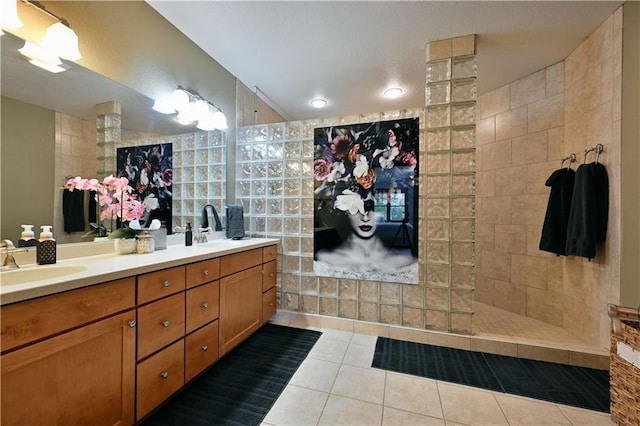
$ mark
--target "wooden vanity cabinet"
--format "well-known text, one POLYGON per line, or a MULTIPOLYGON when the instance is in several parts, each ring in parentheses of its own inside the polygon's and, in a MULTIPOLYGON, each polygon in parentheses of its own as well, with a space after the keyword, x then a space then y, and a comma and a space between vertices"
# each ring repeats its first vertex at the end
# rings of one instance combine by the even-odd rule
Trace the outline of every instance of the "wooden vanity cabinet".
POLYGON ((1 425, 87 424, 94 425, 130 425, 141 420, 187 383, 196 377, 260 327, 276 310, 277 245, 273 245, 156 271, 0 307, 1 322, 1 425))
POLYGON ((83 424, 100 425, 130 425, 134 420, 135 346, 135 291, 134 278, 129 278, 1 307, 3 337, 12 336, 6 343, 9 348, 18 340, 24 345, 18 349, 3 351, 1 359, 1 417, 3 425, 83 424))

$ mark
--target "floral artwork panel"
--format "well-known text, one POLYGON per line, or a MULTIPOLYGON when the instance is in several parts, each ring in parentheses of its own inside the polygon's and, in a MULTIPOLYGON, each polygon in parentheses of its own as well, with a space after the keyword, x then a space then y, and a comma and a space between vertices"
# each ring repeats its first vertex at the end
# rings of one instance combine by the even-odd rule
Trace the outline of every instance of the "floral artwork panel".
POLYGON ((418 117, 356 124, 314 128, 314 273, 319 276, 325 276, 387 282, 418 283, 418 154, 420 131, 418 117))
POLYGON ((173 159, 171 143, 117 148, 117 165, 118 177, 127 177, 135 195, 145 206, 145 213, 140 222, 143 227, 148 227, 152 219, 158 219, 166 225, 167 232, 171 234, 172 224, 172 187, 173 159))

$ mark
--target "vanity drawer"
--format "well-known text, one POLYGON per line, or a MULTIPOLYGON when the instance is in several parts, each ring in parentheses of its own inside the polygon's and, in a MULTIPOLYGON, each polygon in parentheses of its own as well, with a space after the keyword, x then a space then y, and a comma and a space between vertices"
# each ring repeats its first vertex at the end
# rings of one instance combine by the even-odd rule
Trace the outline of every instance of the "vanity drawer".
POLYGON ((66 292, 4 306, 0 307, 1 327, 0 345, 3 352, 94 321, 131 308, 135 306, 135 279, 131 277, 66 292))
POLYGON ((184 336, 185 332, 185 294, 183 292, 145 306, 138 308, 137 312, 138 322, 138 360, 142 359, 172 342, 184 336))
POLYGON ((213 363, 218 359, 218 336, 219 324, 217 320, 211 323, 187 336, 185 340, 185 382, 188 382, 213 363))
POLYGON ((245 270, 262 263, 262 248, 257 248, 238 253, 221 257, 220 270, 220 276, 224 277, 240 271, 245 270))
POLYGON ((263 262, 267 262, 269 261, 276 260, 277 256, 277 245, 272 245, 263 248, 263 262))
POLYGON ((213 259, 190 264, 186 266, 186 287, 191 288, 201 284, 213 281, 220 277, 220 258, 213 259))
POLYGON ((136 411, 136 420, 141 419, 176 391, 184 385, 184 339, 182 339, 141 363, 137 367, 137 379, 136 394, 137 398, 136 411))
POLYGON ((219 281, 209 283, 186 291, 186 334, 219 317, 219 281))
POLYGON ((155 272, 139 275, 137 281, 138 284, 137 289, 138 304, 142 304, 176 293, 185 289, 185 266, 180 266, 155 272))
POLYGON ((277 311, 277 299, 276 288, 274 287, 269 290, 263 293, 262 298, 262 324, 266 323, 277 311))
POLYGON ((277 262, 274 260, 264 264, 262 269, 263 273, 262 284, 262 288, 263 292, 275 286, 277 279, 276 275, 277 273, 277 262))

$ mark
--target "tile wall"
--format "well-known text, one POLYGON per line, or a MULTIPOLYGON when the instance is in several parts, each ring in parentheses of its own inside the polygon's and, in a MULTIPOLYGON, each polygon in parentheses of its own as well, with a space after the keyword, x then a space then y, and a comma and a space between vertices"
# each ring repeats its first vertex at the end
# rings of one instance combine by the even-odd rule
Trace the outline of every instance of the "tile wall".
MULTIPOLYGON (((478 97, 477 143, 476 242, 477 249, 476 300, 564 328, 589 344, 600 347, 609 346, 609 319, 606 313, 606 304, 619 302, 620 192, 620 115, 622 12, 620 8, 602 24, 563 61, 478 97), (562 158, 575 153, 579 161, 571 166, 576 169, 583 160, 583 151, 602 143, 605 151, 599 159, 608 169, 610 190, 608 235, 605 245, 597 248, 596 258, 591 261, 574 256, 560 257, 539 250, 538 246, 549 193, 545 183, 550 174, 559 167, 562 158)), ((594 161, 590 155, 586 162, 594 161)))

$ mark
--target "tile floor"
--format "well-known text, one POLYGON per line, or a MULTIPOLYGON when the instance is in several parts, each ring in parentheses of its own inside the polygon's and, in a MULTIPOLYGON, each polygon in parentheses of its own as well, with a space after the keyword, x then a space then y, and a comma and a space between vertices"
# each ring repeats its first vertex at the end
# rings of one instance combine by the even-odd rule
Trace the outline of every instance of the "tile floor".
POLYGON ((308 327, 321 330, 323 334, 263 421, 264 426, 296 425, 349 425, 515 425, 519 426, 536 425, 612 425, 609 415, 602 413, 444 382, 370 368, 376 341, 376 336, 324 328, 308 327))

